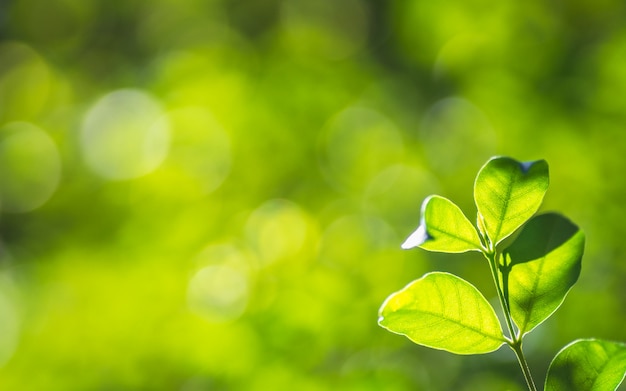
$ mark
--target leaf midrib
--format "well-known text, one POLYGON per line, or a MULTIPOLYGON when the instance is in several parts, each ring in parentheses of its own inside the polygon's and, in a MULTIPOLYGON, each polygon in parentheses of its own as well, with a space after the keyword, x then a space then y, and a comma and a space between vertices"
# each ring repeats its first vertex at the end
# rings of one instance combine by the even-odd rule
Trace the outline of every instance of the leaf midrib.
MULTIPOLYGON (((602 372, 605 367, 609 364, 613 357, 609 356, 609 354, 605 346, 602 346, 602 350, 606 357, 603 364, 598 368, 593 367, 593 369, 596 373, 596 375, 592 382, 590 389, 594 389, 595 385, 598 380, 599 376, 602 372)), ((589 359, 590 358, 586 357, 588 363, 590 363, 589 359)))
MULTIPOLYGON (((510 198, 515 180, 509 180, 506 190, 506 198, 502 201, 504 205, 502 214, 498 220, 497 227, 493 240, 497 242, 500 238, 501 231, 504 221, 504 217, 506 216, 509 206, 510 198)), ((514 178, 518 177, 516 174, 514 178)))
MULTIPOLYGON (((446 318, 440 314, 434 313, 430 311, 413 309, 411 310, 405 309, 394 311, 394 314, 401 315, 409 315, 417 313, 429 315, 440 319, 443 321, 447 321, 454 324, 461 326, 470 330, 480 335, 487 337, 492 340, 500 342, 504 342, 503 339, 494 336, 486 333, 480 329, 467 325, 458 320, 446 318)), ((423 327, 426 328, 431 325, 423 327)))
MULTIPOLYGON (((542 272, 545 266, 546 260, 549 254, 556 250, 553 250, 541 257, 531 261, 532 262, 538 262, 538 265, 536 273, 538 277, 534 279, 534 282, 532 286, 532 290, 526 290, 534 297, 538 289, 538 287, 543 275, 542 272)), ((534 308, 537 304, 537 300, 533 300, 528 307, 527 311, 525 311, 523 333, 526 333, 530 318, 534 308)), ((552 223, 549 240, 545 243, 545 250, 551 248, 555 235, 555 225, 556 224, 552 223)), ((569 242, 575 235, 566 242, 564 244, 569 242)), ((561 304, 564 300, 564 296, 561 300, 561 304)))
MULTIPOLYGON (((477 245, 478 243, 470 241, 467 239, 463 237, 459 236, 455 234, 450 231, 447 231, 438 227, 439 226, 434 226, 430 227, 432 231, 447 235, 451 237, 459 240, 472 246, 473 248, 478 249, 477 245)), ((426 228, 426 232, 429 233, 429 230, 427 226, 426 228)), ((432 237, 436 239, 436 235, 432 237)), ((469 221, 466 222, 471 225, 469 221)))

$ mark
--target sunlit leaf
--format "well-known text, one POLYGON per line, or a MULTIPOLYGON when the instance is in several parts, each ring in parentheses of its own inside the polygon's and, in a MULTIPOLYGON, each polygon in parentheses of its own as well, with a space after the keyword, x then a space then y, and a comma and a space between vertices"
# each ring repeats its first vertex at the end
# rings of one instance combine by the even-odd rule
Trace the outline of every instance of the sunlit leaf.
POLYGON ((585 239, 584 233, 575 225, 563 216, 555 213, 550 213, 534 217, 527 223, 511 246, 505 250, 505 257, 509 259, 510 263, 504 273, 505 281, 508 273, 508 292, 512 315, 522 334, 530 331, 547 318, 560 306, 569 290, 579 278, 585 239))
POLYGON ((546 380, 545 391, 615 391, 626 375, 626 344, 600 340, 590 339, 588 340, 578 340, 563 348, 556 356, 550 365, 546 380))
POLYGON ((458 354, 477 354, 495 351, 503 344, 504 340, 500 324, 493 309, 481 293, 472 285, 466 281, 449 273, 432 272, 413 282, 400 291, 393 294, 385 301, 380 310, 379 324, 390 331, 399 334, 404 335, 417 344, 458 354))
POLYGON ((474 187, 474 196, 478 212, 483 216, 485 228, 492 242, 496 244, 510 235, 533 215, 539 208, 549 184, 549 174, 547 162, 543 160, 522 163, 507 157, 497 157, 490 160, 482 167, 477 176, 474 187))
POLYGON ((470 222, 457 205, 445 198, 433 195, 426 198, 422 204, 421 221, 419 226, 402 245, 402 249, 409 249, 418 246, 426 250, 453 253, 459 253, 474 250, 479 250, 482 246, 477 232, 470 222))

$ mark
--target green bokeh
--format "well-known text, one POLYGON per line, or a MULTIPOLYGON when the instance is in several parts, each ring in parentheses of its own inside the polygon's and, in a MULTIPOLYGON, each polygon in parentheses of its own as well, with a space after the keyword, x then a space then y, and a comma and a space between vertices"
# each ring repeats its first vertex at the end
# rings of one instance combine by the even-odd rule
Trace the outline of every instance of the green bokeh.
POLYGON ((6 390, 427 390, 524 389, 513 353, 504 349, 488 356, 461 357, 420 347, 377 326, 377 310, 387 296, 430 270, 454 271, 480 288, 488 299, 495 298, 486 262, 474 254, 449 255, 400 250, 400 244, 418 226, 420 202, 433 192, 455 201, 473 221, 476 212, 471 196, 475 173, 491 155, 508 155, 520 160, 547 159, 552 181, 541 211, 558 210, 586 231, 587 242, 581 277, 557 313, 528 336, 525 345, 535 377, 541 380, 553 355, 573 339, 590 337, 626 341, 626 242, 623 238, 626 211, 626 3, 618 0, 550 2, 306 0, 227 1, 223 0, 151 1, 16 0, 0 2, 0 388, 6 390))

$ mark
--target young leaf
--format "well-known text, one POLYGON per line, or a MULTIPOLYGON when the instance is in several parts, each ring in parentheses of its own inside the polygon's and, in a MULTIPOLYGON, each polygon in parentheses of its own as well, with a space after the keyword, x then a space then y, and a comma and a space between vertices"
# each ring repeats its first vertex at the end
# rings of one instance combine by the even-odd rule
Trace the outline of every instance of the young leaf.
POLYGON ((425 275, 400 291, 389 296, 382 306, 379 313, 379 324, 391 332, 404 335, 417 344, 458 354, 479 354, 495 351, 503 344, 504 340, 500 324, 492 307, 477 289, 466 281, 449 273, 433 272, 425 275))
POLYGON ((457 205, 445 198, 433 195, 426 198, 422 204, 421 221, 419 226, 402 245, 402 249, 409 249, 418 246, 426 250, 453 253, 459 253, 474 250, 480 251, 481 247, 481 243, 477 232, 470 222, 457 205))
POLYGON ((549 174, 547 162, 543 160, 522 163, 507 157, 497 157, 491 159, 482 167, 477 176, 474 187, 474 197, 478 211, 483 217, 486 230, 494 246, 510 235, 533 215, 538 209, 541 204, 549 183, 549 174))
POLYGON ((545 391, 613 391, 617 389, 626 375, 626 344, 600 340, 590 339, 575 341, 564 348, 556 355, 549 367, 545 385, 545 391))
POLYGON ((579 278, 585 239, 583 232, 565 217, 555 213, 549 213, 534 217, 524 227, 513 243, 505 250, 504 255, 511 261, 503 271, 504 284, 508 283, 508 295, 513 319, 519 328, 521 335, 530 331, 546 319, 560 306, 569 290, 579 278))

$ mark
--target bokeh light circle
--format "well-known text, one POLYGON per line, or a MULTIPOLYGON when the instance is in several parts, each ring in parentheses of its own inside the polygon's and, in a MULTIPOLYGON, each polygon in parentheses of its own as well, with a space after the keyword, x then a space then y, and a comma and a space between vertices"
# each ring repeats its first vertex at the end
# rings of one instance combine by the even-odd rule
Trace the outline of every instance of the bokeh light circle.
POLYGON ((168 164, 175 166, 180 172, 198 184, 201 192, 205 194, 210 193, 221 185, 230 172, 232 158, 230 137, 209 111, 200 107, 187 107, 167 112, 171 127, 172 141, 169 155, 167 160, 168 164))
POLYGON ((139 177, 149 173, 158 167, 166 157, 169 149, 170 136, 168 119, 164 116, 162 108, 154 98, 145 92, 134 89, 125 89, 112 92, 102 97, 90 108, 83 121, 81 132, 81 147, 86 162, 94 172, 108 179, 130 179, 139 177))
POLYGON ((383 170, 391 166, 402 162, 404 151, 404 141, 397 127, 384 115, 374 110, 362 107, 350 107, 340 112, 331 119, 324 130, 322 137, 322 169, 331 183, 341 189, 362 192, 370 181, 383 170))
POLYGON ((54 82, 53 76, 48 66, 38 53, 25 44, 18 42, 5 42, 0 44, 0 121, 31 120, 37 117, 45 108, 49 101, 54 82))
POLYGON ((0 128, 0 209, 5 211, 18 213, 31 211, 41 206, 53 195, 59 184, 61 173, 61 163, 57 146, 47 133, 34 125, 24 122, 14 122, 0 128))
POLYGON ((188 302, 190 307, 193 311, 202 315, 213 321, 225 321, 234 319, 240 316, 244 311, 246 307, 248 294, 248 283, 246 277, 239 270, 227 265, 215 265, 208 266, 197 271, 190 281, 188 291, 188 302))
POLYGON ((426 155, 432 166, 442 173, 450 174, 468 167, 480 167, 484 161, 494 154, 496 149, 496 135, 486 115, 477 107, 467 100, 459 97, 448 97, 437 102, 429 108, 421 123, 420 130, 420 136, 423 143, 426 155))
POLYGON ((2 367, 13 355, 18 345, 19 339, 20 322, 17 309, 11 297, 11 284, 8 284, 4 276, 0 281, 0 367, 2 367))
POLYGON ((257 253, 261 266, 265 266, 274 262, 295 256, 300 250, 305 242, 308 226, 307 217, 304 211, 294 202, 283 199, 274 199, 265 202, 254 211, 249 218, 246 225, 246 236, 251 246, 257 253))
POLYGON ((220 323, 231 321, 236 319, 244 313, 248 304, 250 287, 248 273, 250 260, 243 252, 233 245, 227 244, 210 245, 194 258, 200 266, 190 279, 187 289, 187 302, 190 310, 211 322, 220 323))

